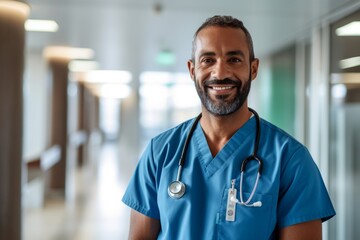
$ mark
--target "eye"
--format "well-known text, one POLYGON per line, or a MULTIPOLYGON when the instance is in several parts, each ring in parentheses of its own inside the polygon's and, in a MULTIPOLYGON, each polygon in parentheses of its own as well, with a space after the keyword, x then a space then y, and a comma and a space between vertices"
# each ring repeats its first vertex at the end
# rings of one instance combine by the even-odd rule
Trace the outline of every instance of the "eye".
POLYGON ((231 57, 228 61, 232 63, 241 63, 242 61, 242 59, 237 57, 231 57))
POLYGON ((209 64, 214 62, 216 61, 212 58, 203 58, 202 60, 201 58, 201 63, 209 64))

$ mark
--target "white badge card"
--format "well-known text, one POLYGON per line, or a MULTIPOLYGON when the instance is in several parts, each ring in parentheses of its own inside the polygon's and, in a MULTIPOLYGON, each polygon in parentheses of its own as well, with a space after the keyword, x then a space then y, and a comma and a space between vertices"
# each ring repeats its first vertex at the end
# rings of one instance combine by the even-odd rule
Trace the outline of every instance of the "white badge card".
POLYGON ((236 202, 232 201, 231 199, 233 196, 236 200, 237 189, 234 188, 232 184, 232 188, 228 189, 227 207, 226 210, 226 221, 232 222, 235 221, 236 205, 237 205, 236 202))

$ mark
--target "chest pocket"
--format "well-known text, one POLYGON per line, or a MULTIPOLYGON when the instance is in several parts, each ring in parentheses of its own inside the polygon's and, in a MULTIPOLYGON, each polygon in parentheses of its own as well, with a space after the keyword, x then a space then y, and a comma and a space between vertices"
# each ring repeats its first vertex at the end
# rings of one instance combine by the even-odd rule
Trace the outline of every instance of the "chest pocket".
MULTIPOLYGON (((269 239, 273 230, 271 222, 274 222, 271 217, 273 212, 275 211, 275 206, 273 206, 273 199, 271 195, 255 194, 254 195, 251 202, 262 201, 262 207, 249 207, 238 204, 236 204, 236 210, 235 221, 231 222, 226 220, 226 213, 228 193, 228 189, 225 189, 223 192, 217 227, 217 239, 227 239, 225 240, 238 239, 254 240, 265 239, 269 239)), ((250 193, 244 192, 243 194, 244 200, 249 198, 250 193)), ((239 198, 239 193, 237 193, 237 198, 239 198)))

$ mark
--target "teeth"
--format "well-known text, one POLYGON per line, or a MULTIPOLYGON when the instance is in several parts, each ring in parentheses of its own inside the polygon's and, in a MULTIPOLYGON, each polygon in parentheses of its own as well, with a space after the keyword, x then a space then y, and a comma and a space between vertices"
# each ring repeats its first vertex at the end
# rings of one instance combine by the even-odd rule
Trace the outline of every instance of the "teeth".
POLYGON ((231 86, 227 86, 223 87, 213 87, 214 90, 224 90, 232 88, 231 86))

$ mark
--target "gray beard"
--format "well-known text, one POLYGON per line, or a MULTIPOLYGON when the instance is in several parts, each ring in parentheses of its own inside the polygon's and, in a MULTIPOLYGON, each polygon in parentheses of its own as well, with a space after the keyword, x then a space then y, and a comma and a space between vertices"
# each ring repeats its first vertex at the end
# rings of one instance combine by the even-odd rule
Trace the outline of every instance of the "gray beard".
MULTIPOLYGON (((235 98, 229 99, 229 95, 221 95, 217 96, 217 102, 213 101, 209 96, 207 92, 207 88, 205 87, 206 81, 203 83, 203 87, 202 89, 195 77, 195 85, 197 92, 204 107, 211 113, 216 116, 226 116, 231 114, 237 111, 243 105, 247 98, 250 91, 251 85, 251 77, 250 77, 243 87, 241 83, 237 88, 237 93, 235 98)), ((218 80, 218 84, 220 84, 228 79, 223 80, 218 80)), ((232 81, 231 79, 227 81, 232 81)))

